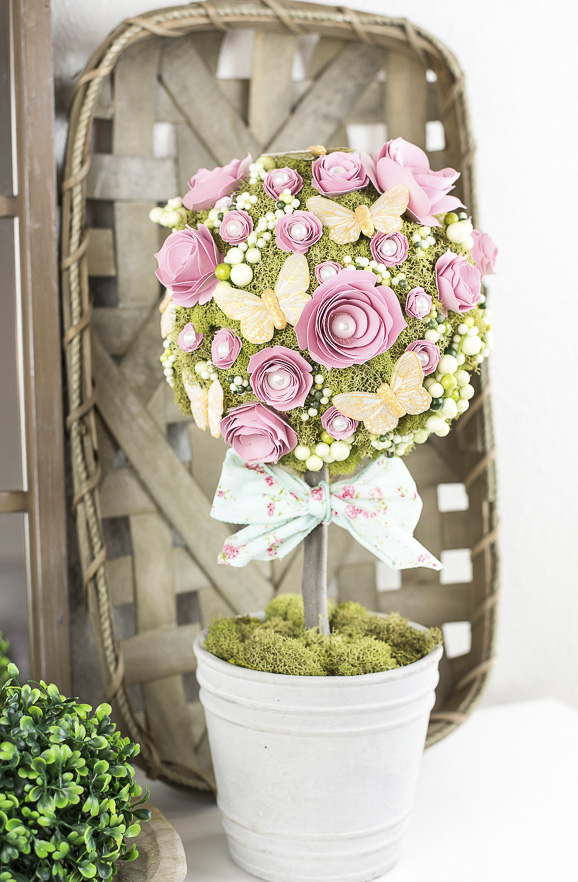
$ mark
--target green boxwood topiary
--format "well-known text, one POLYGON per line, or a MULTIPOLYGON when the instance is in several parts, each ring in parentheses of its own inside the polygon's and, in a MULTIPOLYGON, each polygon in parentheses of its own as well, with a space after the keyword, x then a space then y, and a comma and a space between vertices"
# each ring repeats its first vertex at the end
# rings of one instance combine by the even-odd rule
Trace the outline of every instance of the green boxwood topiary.
POLYGON ((9 642, 2 632, 0 632, 0 687, 9 679, 8 666, 10 663, 10 659, 8 655, 9 647, 9 642))
POLYGON ((148 795, 133 803, 143 792, 134 779, 134 771, 129 761, 139 753, 139 746, 122 737, 110 719, 111 707, 101 704, 93 714, 90 706, 62 696, 56 685, 43 682, 20 685, 18 669, 10 663, 8 670, 10 678, 0 691, 0 882, 47 882, 52 879, 79 882, 86 879, 108 879, 116 874, 116 860, 131 861, 139 855, 134 845, 125 842, 140 832, 140 822, 150 819, 150 811, 140 807, 148 795))

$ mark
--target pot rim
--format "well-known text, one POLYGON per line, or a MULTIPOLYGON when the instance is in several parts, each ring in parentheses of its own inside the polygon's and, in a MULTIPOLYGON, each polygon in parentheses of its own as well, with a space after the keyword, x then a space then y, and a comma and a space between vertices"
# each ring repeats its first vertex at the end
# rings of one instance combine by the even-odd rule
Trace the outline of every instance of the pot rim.
MULTIPOLYGON (((438 663, 443 653, 443 645, 436 646, 425 656, 410 664, 389 670, 348 676, 342 675, 323 676, 313 675, 291 675, 260 671, 235 665, 220 658, 205 650, 203 645, 208 633, 208 627, 200 632, 194 640, 193 647, 195 655, 200 662, 201 658, 205 664, 231 676, 241 679, 292 687, 316 688, 353 687, 357 684, 368 684, 408 678, 419 674, 426 668, 438 663)), ((410 625, 419 630, 427 630, 426 626, 408 620, 410 625)), ((256 617, 264 617, 263 610, 247 614, 256 617)))

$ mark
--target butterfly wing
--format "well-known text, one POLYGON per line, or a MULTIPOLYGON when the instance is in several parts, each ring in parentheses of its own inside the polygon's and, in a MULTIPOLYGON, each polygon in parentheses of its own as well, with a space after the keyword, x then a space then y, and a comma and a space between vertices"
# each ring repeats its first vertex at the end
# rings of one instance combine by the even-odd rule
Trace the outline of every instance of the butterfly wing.
POLYGON ((286 319, 291 325, 295 325, 299 319, 304 306, 311 298, 306 292, 309 286, 309 271, 306 257, 302 254, 292 254, 285 261, 282 267, 275 287, 275 291, 281 308, 286 319))
POLYGON ((258 344, 268 342, 273 337, 274 329, 273 321, 265 305, 257 295, 234 288, 224 283, 219 283, 216 287, 214 294, 215 301, 220 308, 228 317, 240 321, 241 334, 250 342, 258 344))
POLYGON ((220 422, 222 418, 223 410, 223 389, 219 381, 215 379, 209 388, 207 399, 207 409, 208 423, 210 430, 212 436, 216 438, 220 437, 220 422))
POLYGON ((379 435, 386 433, 396 426, 398 422, 398 412, 396 412, 395 401, 388 401, 376 393, 354 392, 340 394, 333 397, 332 402, 341 413, 352 418, 363 420, 369 432, 379 435))
POLYGON ((373 224, 376 230, 385 233, 391 233, 400 230, 402 225, 401 216, 406 211, 409 199, 409 190, 407 185, 399 184, 392 187, 379 197, 377 201, 369 208, 373 224))
POLYGON ((191 410, 194 420, 198 428, 204 431, 207 427, 208 421, 207 392, 198 384, 194 384, 189 382, 183 377, 185 389, 190 400, 191 410))
POLYGON ((307 207, 324 225, 329 227, 329 238, 339 244, 347 244, 357 240, 361 232, 361 225, 355 213, 337 203, 323 197, 317 196, 307 199, 307 207))
POLYGON ((423 371, 417 355, 414 351, 404 352, 395 364, 390 385, 394 395, 406 413, 415 415, 424 412, 431 406, 431 396, 423 386, 423 371))

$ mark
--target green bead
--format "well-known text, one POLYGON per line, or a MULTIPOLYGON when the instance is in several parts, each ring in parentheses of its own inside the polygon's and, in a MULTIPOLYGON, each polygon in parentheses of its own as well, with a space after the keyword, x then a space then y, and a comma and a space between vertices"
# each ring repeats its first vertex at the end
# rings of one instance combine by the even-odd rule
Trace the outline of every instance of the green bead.
POLYGON ((454 375, 450 374, 447 374, 442 377, 440 381, 443 388, 447 391, 453 390, 457 385, 457 381, 454 375))
POLYGON ((438 314, 436 318, 436 320, 437 324, 441 324, 445 322, 447 320, 446 319, 443 315, 439 314, 438 314))
POLYGON ((445 215, 444 221, 446 225, 449 225, 458 221, 459 220, 458 215, 454 212, 450 212, 445 215))
POLYGON ((431 329, 436 329, 437 325, 437 322, 433 320, 430 320, 428 323, 427 327, 431 329))
POLYGON ((401 280, 399 283, 399 288, 404 289, 408 287, 408 282, 405 280, 401 280))
POLYGON ((314 393, 314 395, 315 399, 320 400, 323 396, 323 392, 320 390, 319 390, 314 393))
POLYGON ((487 305, 487 303, 485 302, 480 302, 482 303, 478 303, 477 305, 479 309, 486 309, 487 305))
POLYGON ((442 398, 433 398, 431 402, 430 409, 434 411, 438 411, 439 410, 443 407, 444 399, 442 398))
POLYGON ((219 263, 215 268, 215 275, 219 280, 224 281, 229 280, 231 273, 231 269, 229 265, 224 263, 219 263))
POLYGON ((324 430, 321 434, 321 440, 325 443, 331 445, 335 439, 331 436, 324 430))
POLYGON ((455 388, 451 393, 450 397, 454 400, 459 400, 460 396, 460 392, 458 388, 455 388))
POLYGON ((454 347, 449 347, 445 350, 444 354, 446 355, 450 355, 456 357, 457 357, 457 351, 454 347))
POLYGON ((286 203, 283 201, 277 201, 275 205, 277 209, 282 210, 284 210, 286 203))

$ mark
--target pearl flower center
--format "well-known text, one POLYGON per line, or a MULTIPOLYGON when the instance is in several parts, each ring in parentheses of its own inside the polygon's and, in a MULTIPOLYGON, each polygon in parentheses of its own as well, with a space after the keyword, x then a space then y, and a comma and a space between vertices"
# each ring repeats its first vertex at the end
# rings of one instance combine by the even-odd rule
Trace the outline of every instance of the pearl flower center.
POLYGON ((423 314, 428 311, 429 307, 429 302, 427 297, 423 295, 420 295, 416 298, 415 305, 418 311, 423 314))
POLYGON ((333 317, 330 327, 333 335, 338 338, 343 339, 349 339, 355 334, 357 327, 355 320, 349 313, 339 313, 333 317))
POLYGON ((381 244, 381 250, 384 255, 388 257, 392 257, 396 253, 397 249, 397 245, 395 241, 390 238, 381 244))
POLYGON ((285 172, 279 172, 273 176, 273 184, 276 186, 281 186, 289 182, 289 175, 285 172))
POLYGON ((330 266, 324 266, 320 271, 320 277, 322 281, 326 281, 331 278, 337 275, 337 268, 330 266))
POLYGON ((232 220, 226 224, 226 233, 230 236, 236 236, 242 233, 242 226, 240 222, 236 220, 232 220))
POLYGON ((192 330, 187 330, 184 334, 183 338, 186 346, 192 346, 195 342, 196 336, 195 332, 191 331, 192 330))
POLYGON ((291 379, 289 371, 280 367, 279 369, 267 373, 266 380, 268 386, 276 391, 282 391, 288 387, 291 379))
POLYGON ((218 355, 221 357, 226 357, 229 353, 229 346, 227 342, 224 341, 220 343, 219 344, 217 348, 218 355))
POLYGON ((292 224, 289 228, 289 232, 292 238, 296 241, 301 241, 305 240, 308 234, 308 230, 305 224, 300 222, 292 224))
POLYGON ((422 367, 424 367, 428 364, 429 360, 429 355, 425 352, 419 352, 418 354, 418 358, 422 367))
POLYGON ((346 417, 342 416, 336 416, 332 421, 332 427, 335 431, 340 432, 345 431, 348 427, 348 421, 346 417))
POLYGON ((346 173, 346 169, 342 166, 338 165, 331 167, 331 173, 334 175, 342 175, 346 173))

